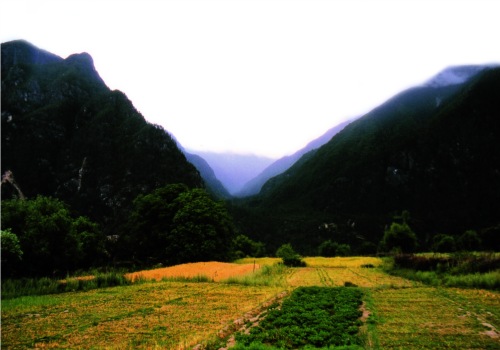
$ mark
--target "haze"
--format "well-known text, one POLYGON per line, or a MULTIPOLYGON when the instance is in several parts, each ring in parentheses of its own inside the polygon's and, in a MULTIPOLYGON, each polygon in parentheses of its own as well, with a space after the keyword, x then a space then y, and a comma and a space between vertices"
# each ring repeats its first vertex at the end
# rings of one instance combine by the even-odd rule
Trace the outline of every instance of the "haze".
POLYGON ((495 1, 259 1, 112 1, 69 1, 3 0, 1 4, 0 41, 24 39, 43 49, 64 57, 74 53, 87 52, 92 55, 97 70, 109 87, 123 91, 148 121, 161 125, 185 147, 192 150, 257 154, 277 158, 294 152, 342 121, 363 114, 405 88, 421 83, 449 65, 480 64, 500 61, 498 42, 500 5, 495 1))

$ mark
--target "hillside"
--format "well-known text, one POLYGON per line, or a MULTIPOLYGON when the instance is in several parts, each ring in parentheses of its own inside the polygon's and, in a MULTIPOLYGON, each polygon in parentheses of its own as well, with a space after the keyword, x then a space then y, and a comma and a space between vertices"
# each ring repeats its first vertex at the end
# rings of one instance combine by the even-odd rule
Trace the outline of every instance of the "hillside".
MULTIPOLYGON (((18 187, 26 197, 32 198, 38 195, 54 196, 61 199, 82 215, 86 215, 100 222, 117 221, 126 211, 136 196, 170 183, 184 183, 191 187, 203 187, 204 183, 195 167, 189 163, 172 138, 162 127, 148 123, 121 91, 111 91, 105 84, 95 69, 91 56, 86 53, 72 55, 65 59, 39 49, 24 41, 14 41, 1 44, 2 63, 1 70, 2 167, 4 172, 10 169, 18 187)), ((21 195, 6 181, 2 186, 2 199, 21 195)))
POLYGON ((318 138, 310 142, 303 148, 291 155, 278 159, 266 168, 258 175, 246 183, 240 191, 235 196, 242 197, 251 196, 259 193, 263 185, 271 178, 282 173, 288 169, 303 156, 307 153, 314 151, 326 143, 341 130, 353 120, 349 120, 334 127, 318 138))
POLYGON ((500 130, 500 68, 481 69, 460 82, 429 84, 404 91, 348 126, 312 155, 304 157, 287 171, 267 182, 258 197, 245 203, 250 219, 241 218, 245 225, 250 225, 249 232, 259 232, 253 237, 276 243, 291 241, 307 251, 325 239, 335 239, 359 246, 378 243, 385 227, 393 218, 404 210, 410 211, 412 224, 424 245, 436 233, 460 234, 469 229, 479 230, 498 224, 500 215, 500 145, 497 140, 500 130))

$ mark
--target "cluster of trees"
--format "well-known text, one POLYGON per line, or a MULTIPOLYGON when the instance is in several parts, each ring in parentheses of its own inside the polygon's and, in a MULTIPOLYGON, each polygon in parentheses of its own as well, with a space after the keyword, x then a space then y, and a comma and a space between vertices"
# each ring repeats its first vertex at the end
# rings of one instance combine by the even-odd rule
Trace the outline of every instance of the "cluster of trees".
POLYGON ((172 265, 186 262, 215 260, 226 261, 230 259, 233 247, 234 229, 231 219, 223 203, 213 201, 204 189, 190 189, 182 184, 172 184, 158 189, 149 194, 138 196, 134 202, 132 212, 127 222, 122 229, 121 245, 122 259, 130 259, 151 264, 160 264, 172 265))
POLYGON ((223 204, 215 201, 202 189, 191 189, 181 184, 173 184, 156 190, 149 194, 138 196, 128 217, 114 235, 105 235, 98 224, 83 216, 75 216, 67 205, 58 199, 41 196, 31 199, 6 200, 2 202, 1 232, 2 248, 2 272, 5 277, 36 276, 63 276, 72 271, 107 265, 125 261, 132 266, 146 266, 156 264, 172 265, 185 262, 214 260, 225 261, 233 258, 235 243, 239 242, 240 254, 252 254, 261 249, 260 245, 244 237, 235 237, 232 221, 223 204))
POLYGON ((19 199, 3 201, 1 222, 2 226, 2 272, 4 276, 23 276, 60 275, 79 268, 95 266, 102 263, 107 256, 106 245, 106 240, 97 224, 82 216, 74 216, 66 205, 60 200, 48 197, 39 196, 34 199, 28 200, 19 199))
POLYGON ((498 249, 500 227, 494 227, 482 230, 481 234, 474 230, 467 230, 460 235, 439 234, 435 234, 420 242, 416 234, 409 225, 409 212, 404 210, 401 216, 396 216, 390 226, 384 231, 384 235, 379 245, 379 252, 408 253, 412 253, 419 250, 438 252, 472 251, 491 250, 498 249))

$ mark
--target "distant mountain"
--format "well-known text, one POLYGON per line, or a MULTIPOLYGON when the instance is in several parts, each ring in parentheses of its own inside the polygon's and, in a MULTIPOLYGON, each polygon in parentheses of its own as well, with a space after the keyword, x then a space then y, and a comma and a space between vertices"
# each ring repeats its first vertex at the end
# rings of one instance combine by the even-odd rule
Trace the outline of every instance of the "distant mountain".
POLYGON ((246 182, 259 174, 264 169, 272 163, 274 159, 254 155, 250 155, 230 153, 223 153, 207 152, 188 150, 189 153, 198 155, 204 159, 210 166, 213 170, 216 176, 222 183, 231 195, 238 193, 246 182))
POLYGON ((246 183, 243 187, 236 195, 238 197, 242 197, 251 196, 259 193, 263 185, 271 178, 282 173, 288 169, 303 156, 307 153, 314 151, 326 143, 336 134, 341 130, 353 120, 349 120, 338 125, 330 129, 323 135, 307 144, 305 147, 291 155, 280 158, 266 168, 257 176, 246 183))
POLYGON ((264 185, 259 195, 244 202, 243 208, 247 208, 247 216, 242 215, 237 219, 250 237, 267 242, 275 247, 282 243, 290 242, 306 253, 313 253, 321 241, 331 239, 350 244, 361 252, 363 246, 370 246, 373 253, 386 225, 397 215, 407 209, 411 215, 411 225, 415 230, 424 249, 435 234, 442 233, 457 235, 469 229, 481 230, 500 225, 500 83, 500 68, 478 67, 474 69, 454 68, 438 75, 435 84, 429 84, 404 91, 347 126, 313 154, 307 154, 284 173, 273 178, 264 185), (454 74, 465 70, 466 75, 454 74))
MULTIPOLYGON (((135 197, 170 183, 184 183, 191 187, 203 187, 204 183, 198 171, 189 163, 172 138, 162 127, 148 123, 122 92, 109 90, 95 69, 91 55, 84 53, 72 55, 65 59, 42 50, 25 41, 13 41, 1 44, 1 80, 2 172, 11 171, 10 175, 24 195, 31 198, 37 195, 53 196, 62 199, 78 212, 100 222, 118 222, 127 211, 135 197)), ((4 181, 2 188, 2 199, 20 195, 17 190, 8 186, 14 181, 4 181)))
POLYGON ((195 166, 206 183, 207 189, 210 192, 217 198, 223 199, 227 199, 231 198, 231 195, 221 182, 216 176, 214 170, 210 166, 206 160, 199 156, 195 154, 190 153, 183 150, 184 154, 189 162, 195 166))

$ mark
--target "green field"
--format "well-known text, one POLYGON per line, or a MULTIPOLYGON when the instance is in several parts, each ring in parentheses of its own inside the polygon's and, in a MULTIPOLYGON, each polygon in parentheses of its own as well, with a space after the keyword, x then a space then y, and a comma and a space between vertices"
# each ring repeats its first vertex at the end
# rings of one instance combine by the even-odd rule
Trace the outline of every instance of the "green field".
POLYGON ((339 287, 347 284, 359 286, 363 293, 363 323, 359 335, 364 347, 368 349, 500 349, 500 292, 487 290, 432 287, 387 274, 381 269, 382 261, 377 258, 306 258, 307 268, 272 268, 275 259, 256 259, 262 267, 252 275, 219 282, 184 282, 162 281, 53 295, 21 297, 2 301, 2 349, 52 348, 75 348, 116 349, 142 348, 149 349, 186 349, 201 344, 202 348, 219 348, 236 331, 250 322, 275 301, 301 286, 339 287))

